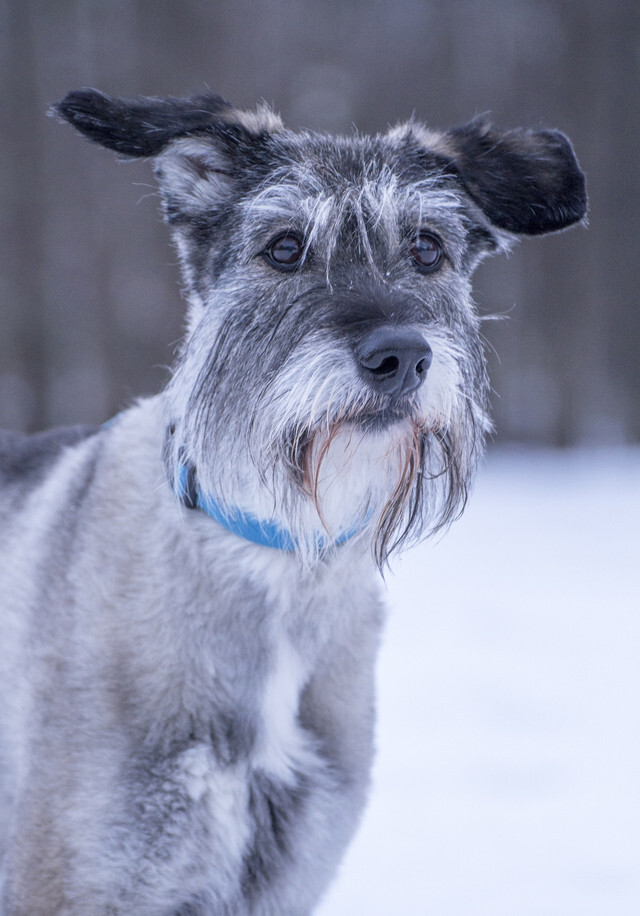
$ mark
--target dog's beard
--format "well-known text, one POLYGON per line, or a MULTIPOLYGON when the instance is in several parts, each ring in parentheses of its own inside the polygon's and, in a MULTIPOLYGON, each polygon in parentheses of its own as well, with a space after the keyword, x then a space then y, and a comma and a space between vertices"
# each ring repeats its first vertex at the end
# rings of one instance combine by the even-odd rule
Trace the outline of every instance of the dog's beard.
POLYGON ((465 505, 477 454, 481 447, 482 432, 474 423, 473 436, 466 438, 461 449, 452 428, 409 416, 382 429, 372 430, 367 423, 339 420, 324 428, 293 437, 287 464, 296 486, 312 505, 325 530, 334 537, 341 528, 361 529, 363 537, 369 537, 377 566, 383 567, 393 552, 445 527, 461 513, 465 505))
POLYGON ((394 401, 365 387, 353 371, 350 355, 325 347, 321 349, 316 341, 264 381, 263 387, 241 385, 233 376, 234 360, 210 360, 192 393, 175 441, 183 445, 187 458, 195 465, 201 485, 225 507, 236 507, 287 528, 309 562, 319 555, 318 543, 339 542, 345 535, 370 544, 377 564, 382 567, 394 551, 445 527, 462 512, 487 426, 480 360, 478 372, 464 373, 459 351, 452 345, 438 347, 426 384, 416 393, 394 401))
POLYGON ((236 506, 268 520, 271 516, 290 531, 306 563, 318 557, 320 543, 340 542, 345 536, 369 542, 377 565, 382 569, 393 552, 447 526, 462 512, 483 440, 484 425, 470 408, 458 421, 427 420, 411 415, 380 428, 372 428, 368 416, 363 424, 341 418, 313 426, 306 424, 283 430, 280 439, 244 450, 217 433, 215 448, 206 446, 213 436, 200 440, 194 456, 200 484, 225 505, 236 506))
POLYGON ((310 498, 323 525, 328 531, 344 512, 357 519, 357 524, 368 531, 373 544, 373 553, 378 565, 383 565, 392 550, 407 538, 420 509, 423 490, 421 479, 425 447, 425 434, 420 424, 406 420, 384 430, 373 431, 342 421, 332 424, 327 431, 319 432, 309 439, 303 454, 301 485, 303 492, 310 498))

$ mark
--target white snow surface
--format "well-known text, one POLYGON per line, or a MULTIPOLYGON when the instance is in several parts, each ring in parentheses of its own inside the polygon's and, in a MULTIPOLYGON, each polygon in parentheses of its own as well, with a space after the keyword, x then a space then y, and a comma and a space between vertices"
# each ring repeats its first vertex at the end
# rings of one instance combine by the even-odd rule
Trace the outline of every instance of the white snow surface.
POLYGON ((493 451, 481 472, 465 514, 440 541, 415 548, 397 563, 386 581, 391 612, 380 660, 378 684, 378 752, 369 807, 338 878, 317 913, 323 916, 639 916, 640 904, 640 448, 586 451, 493 451))

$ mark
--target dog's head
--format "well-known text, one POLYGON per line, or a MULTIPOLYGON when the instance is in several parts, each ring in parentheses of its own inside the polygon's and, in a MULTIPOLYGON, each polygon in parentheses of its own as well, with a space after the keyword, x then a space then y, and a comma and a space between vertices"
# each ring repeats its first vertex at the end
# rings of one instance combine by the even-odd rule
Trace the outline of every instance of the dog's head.
POLYGON ((71 92, 54 110, 91 139, 127 157, 153 157, 165 207, 182 260, 190 301, 187 333, 167 395, 172 433, 167 454, 172 475, 185 462, 196 471, 200 487, 229 509, 237 506, 285 525, 307 554, 322 530, 337 538, 351 529, 371 538, 379 564, 401 543, 443 526, 460 512, 488 424, 486 412, 487 381, 476 313, 470 297, 470 274, 484 256, 507 247, 515 235, 556 232, 585 217, 585 182, 567 138, 553 130, 499 132, 482 118, 447 132, 433 132, 412 121, 377 137, 335 137, 286 130, 268 107, 244 113, 219 98, 115 100, 94 91, 71 92))

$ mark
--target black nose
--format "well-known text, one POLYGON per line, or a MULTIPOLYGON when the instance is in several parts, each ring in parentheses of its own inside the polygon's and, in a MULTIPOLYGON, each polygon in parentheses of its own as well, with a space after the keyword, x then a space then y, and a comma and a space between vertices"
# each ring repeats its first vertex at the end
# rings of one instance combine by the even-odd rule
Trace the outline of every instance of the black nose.
POLYGON ((405 395, 416 389, 423 383, 432 360, 432 350, 422 335, 413 328, 384 325, 376 328, 360 341, 356 348, 356 356, 361 376, 374 391, 394 397, 405 395))

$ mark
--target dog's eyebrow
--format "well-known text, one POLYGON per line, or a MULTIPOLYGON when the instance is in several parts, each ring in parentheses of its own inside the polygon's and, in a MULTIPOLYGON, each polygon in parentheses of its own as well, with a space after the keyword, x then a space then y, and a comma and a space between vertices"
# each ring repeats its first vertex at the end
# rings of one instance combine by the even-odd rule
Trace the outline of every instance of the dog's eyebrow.
POLYGON ((281 184, 271 184, 264 187, 255 195, 245 200, 244 207, 247 214, 252 220, 258 219, 267 223, 284 219, 296 219, 299 215, 308 213, 313 207, 317 196, 303 192, 298 184, 291 181, 281 184))
POLYGON ((275 231, 293 230, 303 237, 307 249, 315 247, 320 240, 328 266, 347 219, 353 218, 362 249, 372 267, 376 266, 370 235, 372 231, 384 238, 390 249, 396 248, 403 238, 426 227, 439 232, 448 242, 448 251, 456 263, 465 244, 467 218, 463 208, 459 190, 448 176, 430 176, 419 182, 406 183, 389 167, 375 173, 371 172, 359 183, 347 180, 340 186, 329 187, 309 167, 293 178, 291 170, 287 171, 286 179, 267 183, 253 196, 244 201, 245 217, 251 228, 245 252, 247 260, 255 255, 255 247, 263 245, 275 231))

